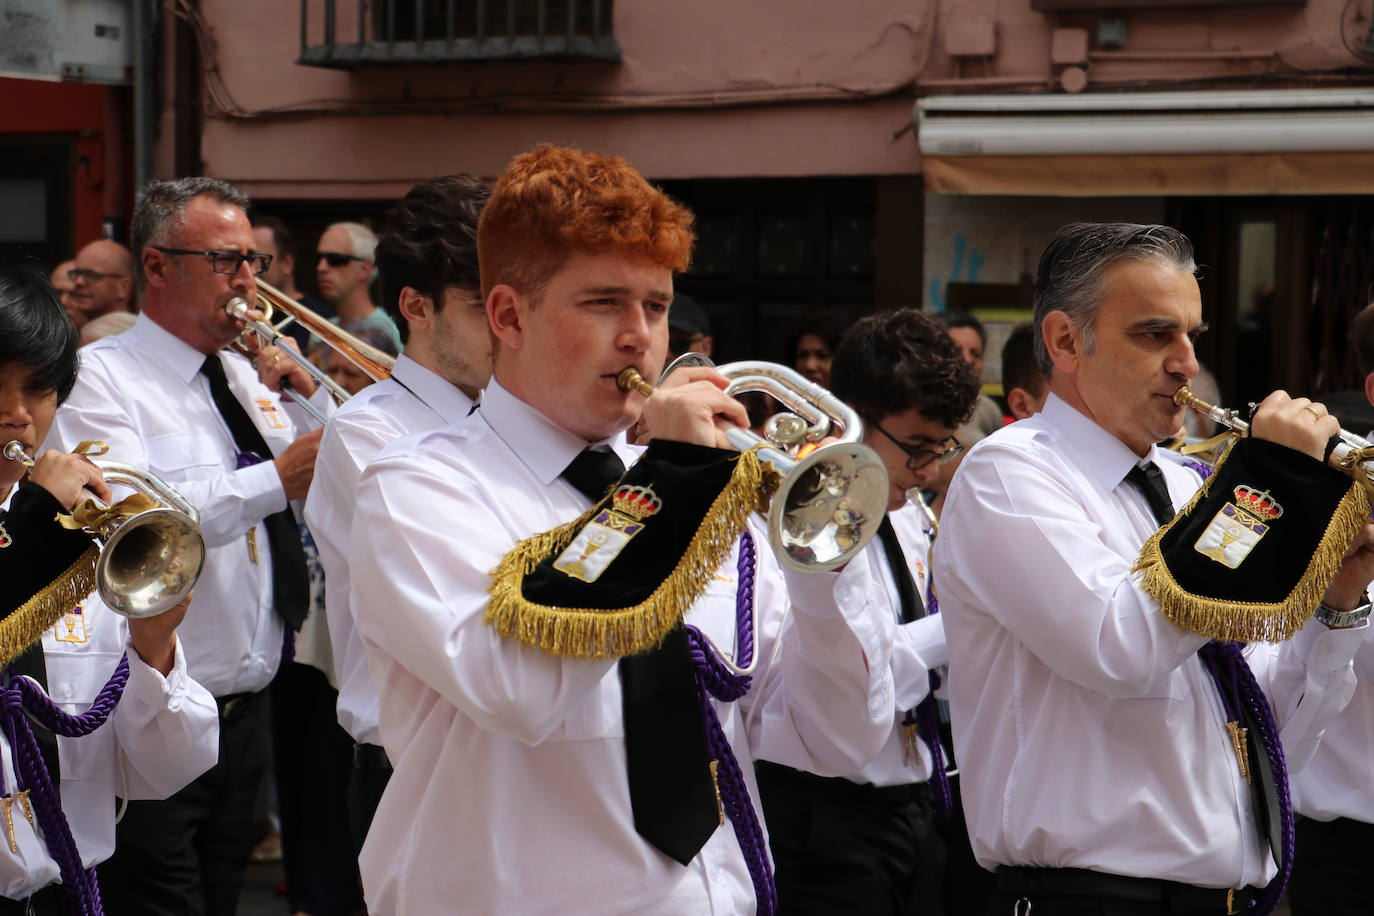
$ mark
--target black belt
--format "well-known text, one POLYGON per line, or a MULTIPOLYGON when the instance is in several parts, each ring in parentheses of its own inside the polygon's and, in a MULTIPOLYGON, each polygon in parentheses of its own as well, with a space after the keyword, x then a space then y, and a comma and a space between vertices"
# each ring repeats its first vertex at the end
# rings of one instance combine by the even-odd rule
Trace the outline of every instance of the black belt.
POLYGON ((1249 890, 1203 888, 1166 880, 1123 876, 1075 868, 1048 868, 999 866, 996 871, 996 888, 1004 893, 1032 898, 1037 895, 1051 896, 1100 898, 1144 903, 1169 904, 1188 913, 1241 914, 1247 908, 1251 895, 1249 890))
POLYGON ((929 783, 915 783, 891 786, 877 786, 870 783, 857 783, 842 777, 824 777, 768 761, 756 761, 756 769, 759 776, 809 793, 896 806, 907 804, 915 800, 931 801, 933 797, 929 783))
POLYGON ((386 770, 391 770, 392 766, 385 749, 380 745, 355 742, 353 760, 355 769, 386 770))
POLYGON ((219 713, 220 720, 227 723, 236 721, 242 718, 250 712, 258 693, 247 692, 233 694, 215 698, 219 713))

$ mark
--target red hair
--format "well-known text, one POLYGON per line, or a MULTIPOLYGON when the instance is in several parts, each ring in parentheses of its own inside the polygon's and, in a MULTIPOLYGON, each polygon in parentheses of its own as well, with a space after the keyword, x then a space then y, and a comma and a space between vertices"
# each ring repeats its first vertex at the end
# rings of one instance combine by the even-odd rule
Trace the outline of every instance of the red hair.
POLYGON ((687 268, 694 239, 692 213, 651 184, 624 159, 543 144, 514 158, 498 180, 480 218, 477 242, 483 296, 504 283, 537 301, 549 279, 561 268, 573 251, 616 249, 640 255, 678 274, 687 268))

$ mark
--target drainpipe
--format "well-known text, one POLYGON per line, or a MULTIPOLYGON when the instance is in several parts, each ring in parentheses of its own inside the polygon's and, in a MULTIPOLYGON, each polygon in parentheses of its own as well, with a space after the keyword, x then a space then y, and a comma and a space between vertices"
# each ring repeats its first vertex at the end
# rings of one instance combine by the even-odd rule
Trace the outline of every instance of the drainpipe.
POLYGON ((133 61, 134 155, 134 184, 136 193, 153 175, 154 133, 155 120, 153 75, 155 70, 154 35, 157 24, 156 8, 150 0, 132 0, 132 31, 134 36, 133 61))

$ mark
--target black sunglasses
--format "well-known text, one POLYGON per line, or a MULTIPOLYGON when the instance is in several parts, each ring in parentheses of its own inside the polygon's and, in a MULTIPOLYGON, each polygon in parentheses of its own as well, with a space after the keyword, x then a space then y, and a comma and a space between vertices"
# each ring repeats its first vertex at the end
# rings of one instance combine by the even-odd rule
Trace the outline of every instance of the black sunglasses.
POLYGON ((190 250, 157 246, 151 246, 165 254, 177 256, 203 256, 210 260, 213 272, 230 276, 237 274, 241 266, 247 261, 254 276, 260 276, 266 272, 273 259, 272 255, 258 253, 248 254, 224 250, 190 250))
POLYGON ((886 431, 880 424, 872 421, 871 426, 880 432, 907 455, 906 466, 908 470, 918 470, 927 466, 936 460, 942 464, 951 460, 962 452, 964 448, 957 440, 952 437, 953 445, 943 450, 937 450, 917 448, 899 440, 886 431))
POLYGON ((350 261, 358 261, 362 262, 369 259, 339 252, 317 252, 316 262, 322 259, 331 267, 339 268, 344 266, 350 261))

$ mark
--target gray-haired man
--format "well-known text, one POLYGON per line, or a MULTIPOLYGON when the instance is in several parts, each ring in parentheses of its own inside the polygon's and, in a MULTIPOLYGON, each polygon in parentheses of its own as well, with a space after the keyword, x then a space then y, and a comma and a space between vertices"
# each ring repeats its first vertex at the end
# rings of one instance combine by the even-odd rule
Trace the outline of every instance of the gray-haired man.
MULTIPOLYGON (((1306 762, 1326 724, 1350 696, 1350 662, 1366 626, 1339 613, 1353 608, 1374 571, 1362 507, 1353 516, 1359 549, 1340 567, 1319 608, 1295 598, 1297 637, 1280 644, 1211 641, 1187 602, 1160 601, 1132 571, 1143 547, 1199 487, 1199 475, 1154 445, 1178 429, 1183 415, 1171 396, 1199 370, 1192 341, 1205 328, 1190 242, 1168 226, 1076 224, 1064 228, 1042 255, 1034 293, 1036 356, 1051 382, 1042 412, 998 431, 972 449, 949 491, 934 570, 951 656, 951 705, 970 839, 979 864, 998 873, 992 913, 1261 913, 1272 908, 1282 883, 1275 859, 1290 859, 1292 818, 1282 786, 1283 753, 1294 770, 1306 762), (1251 796, 1273 773, 1275 811, 1251 796), (1270 825, 1280 829, 1277 844, 1264 841, 1270 825), (1260 749, 1253 737, 1280 736, 1260 749)), ((1279 495, 1288 512, 1265 538, 1291 535, 1319 485, 1345 497, 1352 483, 1319 462, 1338 425, 1322 406, 1275 391, 1254 417, 1255 441, 1241 442, 1227 462, 1254 455, 1315 482, 1298 494, 1276 473, 1250 481, 1279 495)), ((1191 541, 1163 557, 1224 567, 1191 541)), ((1235 550, 1223 556, 1258 579, 1267 576, 1235 550)), ((1208 496, 1230 496, 1220 468, 1208 496)))

